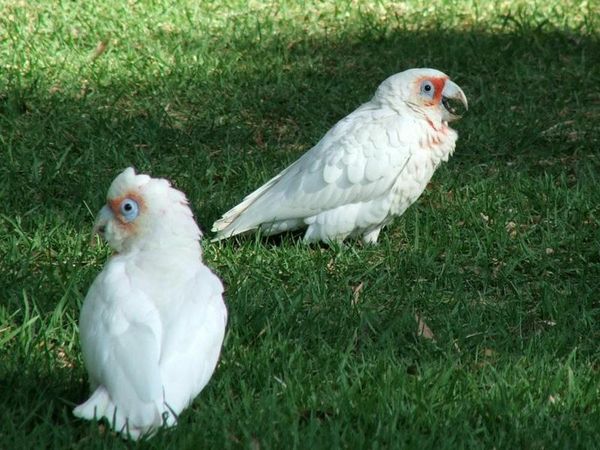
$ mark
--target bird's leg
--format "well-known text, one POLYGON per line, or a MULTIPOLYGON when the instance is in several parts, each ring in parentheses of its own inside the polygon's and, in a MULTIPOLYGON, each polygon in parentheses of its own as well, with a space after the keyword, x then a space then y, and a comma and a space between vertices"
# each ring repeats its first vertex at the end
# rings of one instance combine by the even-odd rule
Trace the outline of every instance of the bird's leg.
POLYGON ((376 228, 363 234, 362 239, 362 241, 366 244, 372 245, 376 245, 381 230, 381 226, 376 228))

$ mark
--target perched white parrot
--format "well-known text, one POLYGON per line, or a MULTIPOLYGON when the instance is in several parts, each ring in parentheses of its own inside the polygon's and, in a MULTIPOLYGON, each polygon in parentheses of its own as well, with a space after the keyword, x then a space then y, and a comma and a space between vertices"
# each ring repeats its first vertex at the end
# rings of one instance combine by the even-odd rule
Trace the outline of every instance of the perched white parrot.
POLYGON ((215 369, 223 341, 227 318, 227 311, 222 297, 223 287, 217 276, 203 264, 199 240, 201 232, 195 222, 185 195, 172 187, 167 180, 137 174, 129 167, 113 181, 108 192, 107 203, 100 211, 93 229, 104 237, 115 252, 93 283, 84 301, 79 324, 82 352, 92 391, 91 398, 74 409, 74 415, 85 419, 106 418, 115 430, 134 439, 152 432, 162 425, 174 425, 178 415, 206 385, 215 369))
POLYGON ((448 103, 448 99, 457 99, 468 109, 467 99, 460 87, 438 70, 422 68, 408 70, 389 77, 380 85, 372 99, 341 120, 311 149, 295 162, 250 195, 213 224, 212 231, 217 232, 214 241, 259 228, 267 235, 306 227, 305 241, 340 241, 346 238, 359 236, 367 243, 376 243, 382 227, 401 214, 420 196, 441 160, 446 162, 455 149, 457 134, 447 123, 459 117, 448 103))

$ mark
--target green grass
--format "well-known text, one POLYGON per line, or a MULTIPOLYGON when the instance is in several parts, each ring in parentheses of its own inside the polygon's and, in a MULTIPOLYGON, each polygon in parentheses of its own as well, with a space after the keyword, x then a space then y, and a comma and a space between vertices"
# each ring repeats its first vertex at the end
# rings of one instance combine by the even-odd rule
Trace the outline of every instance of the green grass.
POLYGON ((70 409, 88 395, 76 324, 83 296, 109 255, 108 248, 88 246, 93 215, 101 206, 111 180, 127 165, 171 180, 188 194, 199 223, 206 232, 218 216, 313 145, 334 123, 370 97, 383 78, 409 67, 430 66, 447 72, 466 92, 472 109, 456 126, 460 134, 456 155, 437 172, 429 189, 405 215, 383 231, 380 245, 369 249, 355 242, 333 248, 301 245, 296 235, 269 240, 252 237, 205 245, 206 261, 224 280, 230 320, 220 365, 208 387, 182 416, 180 426, 138 446, 144 448, 323 448, 596 448, 600 439, 600 126, 600 10, 595 2, 462 1, 366 2, 319 1, 267 3, 241 1, 0 1, 0 448, 135 448, 93 424, 74 419, 70 409), (415 314, 425 320, 436 340, 418 336, 415 314))

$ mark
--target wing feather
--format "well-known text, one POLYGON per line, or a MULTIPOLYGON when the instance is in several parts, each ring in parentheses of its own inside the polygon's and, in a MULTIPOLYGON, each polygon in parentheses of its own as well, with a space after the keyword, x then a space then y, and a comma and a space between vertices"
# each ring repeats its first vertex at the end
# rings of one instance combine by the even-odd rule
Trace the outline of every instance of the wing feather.
POLYGON ((320 142, 289 167, 245 198, 243 202, 229 211, 212 226, 217 233, 215 241, 256 228, 265 223, 294 219, 306 219, 321 212, 341 205, 368 201, 382 195, 389 190, 410 157, 411 147, 400 140, 406 120, 392 110, 371 109, 367 103, 337 124, 322 138, 320 142))
POLYGON ((173 316, 172 321, 178 325, 170 328, 164 344, 164 357, 161 362, 162 373, 165 381, 165 394, 168 405, 177 413, 189 404, 208 382, 216 366, 220 352, 227 320, 227 311, 222 297, 223 287, 218 277, 203 265, 198 270, 194 278, 187 284, 182 293, 183 301, 178 304, 176 310, 171 312, 173 316))
POLYGON ((83 355, 91 378, 95 384, 104 385, 117 409, 133 423, 139 426, 151 425, 160 420, 155 405, 162 399, 162 386, 159 367, 161 334, 162 329, 158 311, 143 292, 132 285, 124 269, 124 265, 113 261, 108 264, 103 272, 94 282, 85 300, 80 319, 80 330, 83 355))

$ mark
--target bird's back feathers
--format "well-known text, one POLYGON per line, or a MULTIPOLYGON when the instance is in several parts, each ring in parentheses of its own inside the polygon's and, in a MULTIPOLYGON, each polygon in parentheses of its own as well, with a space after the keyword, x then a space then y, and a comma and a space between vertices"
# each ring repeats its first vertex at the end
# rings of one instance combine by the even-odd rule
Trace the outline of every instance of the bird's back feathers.
MULTIPOLYGON (((341 240, 350 235, 362 234, 365 240, 375 242, 380 228, 394 215, 400 215, 419 196, 440 161, 446 160, 454 148, 456 133, 448 127, 440 100, 448 76, 434 69, 413 69, 391 76, 380 85, 372 99, 338 122, 317 144, 290 166, 252 193, 213 224, 212 231, 216 232, 215 241, 259 228, 267 235, 307 226, 305 240, 341 240), (411 159, 423 163, 423 167, 409 166, 411 159), (436 85, 439 89, 435 97, 428 97, 428 91, 434 92, 436 85), (426 82, 427 91, 421 91, 426 82)), ((466 107, 466 99, 458 86, 452 84, 455 93, 461 95, 466 107)))
POLYGON ((138 258, 145 258, 144 264, 148 264, 148 259, 141 254, 130 256, 114 256, 92 286, 85 300, 80 319, 81 344, 87 368, 95 391, 90 399, 74 411, 77 416, 89 419, 105 417, 118 431, 127 432, 135 438, 160 426, 166 418, 165 424, 172 425, 178 415, 206 385, 217 363, 227 318, 226 309, 222 299, 223 288, 217 277, 197 260, 188 262, 194 269, 193 275, 179 284, 164 286, 163 281, 149 278, 139 268, 138 258))
POLYGON ((323 137, 319 143, 297 161, 244 199, 242 203, 232 209, 213 225, 213 231, 217 232, 216 240, 221 239, 256 228, 262 224, 270 224, 289 220, 300 219, 304 225, 304 220, 344 204, 356 204, 373 200, 389 190, 410 155, 410 141, 403 143, 401 135, 404 127, 409 126, 391 110, 372 109, 369 104, 364 106, 338 123, 323 137))

